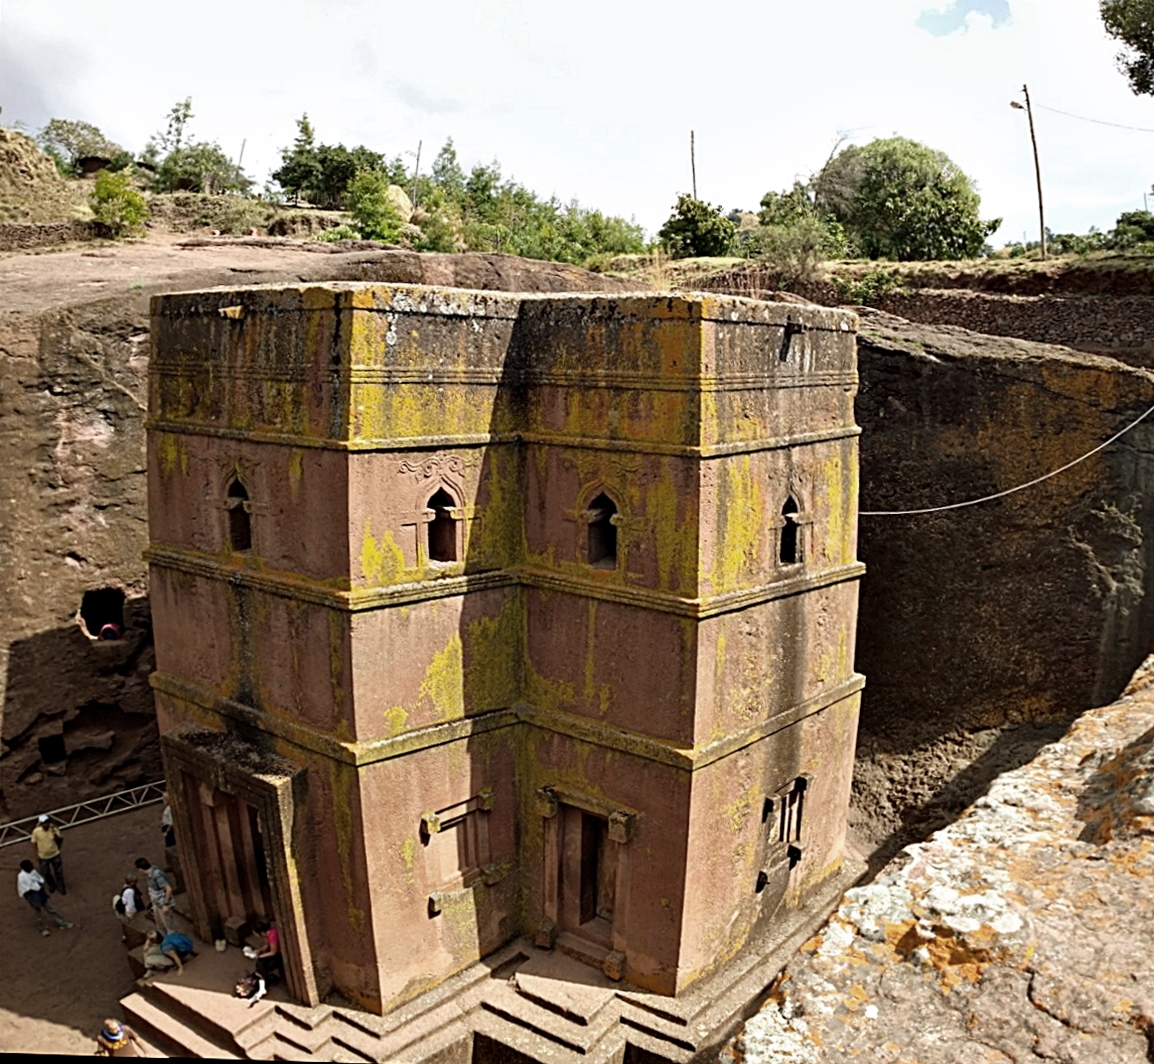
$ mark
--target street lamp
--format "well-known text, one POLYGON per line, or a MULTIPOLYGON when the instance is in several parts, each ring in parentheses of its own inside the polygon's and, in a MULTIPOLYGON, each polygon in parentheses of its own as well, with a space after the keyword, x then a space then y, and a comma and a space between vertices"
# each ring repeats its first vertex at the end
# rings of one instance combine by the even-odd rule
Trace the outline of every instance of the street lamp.
POLYGON ((1040 239, 1041 257, 1044 261, 1047 257, 1042 188, 1038 151, 1030 101, 1027 85, 1023 84, 1023 90, 1025 105, 1015 100, 1010 102, 1011 107, 1018 110, 1023 110, 1027 112, 1035 165, 1038 199, 1040 230, 1040 239))

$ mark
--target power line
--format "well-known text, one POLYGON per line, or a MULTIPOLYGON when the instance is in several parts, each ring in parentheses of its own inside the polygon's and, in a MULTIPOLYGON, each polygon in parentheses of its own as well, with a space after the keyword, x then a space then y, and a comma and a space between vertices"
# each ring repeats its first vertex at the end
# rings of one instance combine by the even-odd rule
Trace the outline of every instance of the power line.
POLYGON ((1116 434, 1083 455, 1053 471, 1023 484, 997 493, 976 499, 935 507, 901 511, 861 511, 858 517, 871 516, 902 516, 927 514, 973 506, 998 499, 1036 485, 1057 475, 1084 461, 1107 447, 1129 432, 1154 412, 1154 405, 1116 434))
POLYGON ((1045 105, 1034 103, 1038 108, 1076 119, 1105 126, 1149 133, 1154 133, 1154 128, 1132 126, 1078 115, 1045 105))

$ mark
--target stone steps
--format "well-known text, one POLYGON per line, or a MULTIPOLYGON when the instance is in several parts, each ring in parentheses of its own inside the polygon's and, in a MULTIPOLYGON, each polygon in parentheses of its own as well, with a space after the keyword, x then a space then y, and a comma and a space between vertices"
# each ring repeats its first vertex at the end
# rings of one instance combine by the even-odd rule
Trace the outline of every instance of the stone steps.
POLYGON ((158 1047, 167 1055, 211 1059, 245 1059, 225 1046, 208 1038, 162 1009, 138 992, 123 999, 120 1003, 128 1023, 139 1032, 145 1041, 158 1047))
POLYGON ((609 1032, 616 1027, 616 1017, 612 1009, 602 1009, 597 1021, 591 1025, 568 1018, 531 1000, 506 983, 489 987, 482 1002, 482 1008, 564 1047, 583 1058, 591 1055, 609 1032))
POLYGON ((217 991, 209 991, 181 982, 177 976, 139 984, 140 993, 156 1007, 207 1038, 227 1047, 234 1053, 254 1059, 261 1059, 252 1052, 274 1033, 276 1026, 276 1006, 264 999, 251 1008, 246 1000, 226 996, 217 991))

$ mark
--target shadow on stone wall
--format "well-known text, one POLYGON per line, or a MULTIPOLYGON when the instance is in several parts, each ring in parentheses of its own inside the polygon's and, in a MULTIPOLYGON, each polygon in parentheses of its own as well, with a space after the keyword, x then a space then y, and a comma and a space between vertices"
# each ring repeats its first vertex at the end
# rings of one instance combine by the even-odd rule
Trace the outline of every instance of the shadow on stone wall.
POLYGON ((2 754, 0 758, 0 816, 7 820, 86 800, 162 777, 155 711, 148 676, 154 666, 152 632, 147 597, 126 602, 124 635, 121 639, 94 641, 76 624, 50 630, 13 642, 8 649, 8 680, 4 702, 2 754))

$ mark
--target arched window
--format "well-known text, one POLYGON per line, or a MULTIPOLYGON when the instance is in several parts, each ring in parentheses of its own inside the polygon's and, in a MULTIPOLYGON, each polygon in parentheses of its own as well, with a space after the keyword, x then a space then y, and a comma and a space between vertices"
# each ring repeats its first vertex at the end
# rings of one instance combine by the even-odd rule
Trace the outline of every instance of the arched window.
POLYGON ((798 503, 791 495, 784 505, 782 511, 782 526, 780 531, 779 550, 779 563, 784 564, 796 564, 802 561, 798 503))
POLYGON ((587 540, 589 564, 598 568, 611 569, 617 566, 617 529, 612 520, 617 513, 617 507, 606 494, 600 493, 589 505, 587 512, 589 522, 587 540))
POLYGON ((251 521, 248 492, 239 480, 233 480, 228 489, 226 504, 229 515, 229 546, 232 551, 240 552, 249 551, 252 546, 251 521))
POLYGON ((431 561, 452 562, 457 560, 457 535, 456 520, 451 511, 456 508, 456 502, 448 492, 441 488, 430 497, 426 508, 432 510, 434 515, 428 526, 428 556, 431 561))

